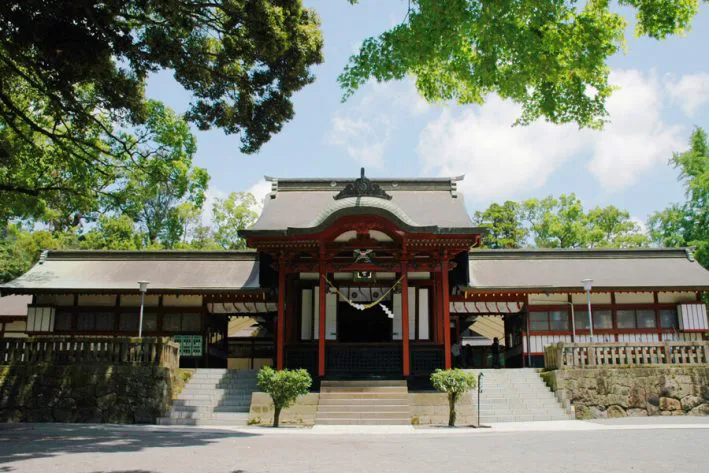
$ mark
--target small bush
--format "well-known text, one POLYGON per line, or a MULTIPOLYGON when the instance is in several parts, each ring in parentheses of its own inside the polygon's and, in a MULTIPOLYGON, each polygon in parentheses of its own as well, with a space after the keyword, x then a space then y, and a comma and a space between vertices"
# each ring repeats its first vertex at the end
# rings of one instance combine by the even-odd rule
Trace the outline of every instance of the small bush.
POLYGON ((436 390, 446 393, 448 395, 449 407, 449 421, 448 425, 451 427, 455 426, 456 414, 455 405, 461 396, 466 392, 471 390, 476 387, 476 378, 474 374, 466 372, 460 369, 455 369, 445 370, 437 369, 430 377, 431 383, 436 390))
POLYGON ((312 379, 307 371, 303 369, 291 370, 283 370, 277 371, 268 366, 264 366, 259 372, 257 376, 257 384, 260 389, 271 396, 274 406, 274 421, 273 426, 278 427, 281 410, 290 407, 296 400, 299 396, 307 394, 312 383, 312 379))

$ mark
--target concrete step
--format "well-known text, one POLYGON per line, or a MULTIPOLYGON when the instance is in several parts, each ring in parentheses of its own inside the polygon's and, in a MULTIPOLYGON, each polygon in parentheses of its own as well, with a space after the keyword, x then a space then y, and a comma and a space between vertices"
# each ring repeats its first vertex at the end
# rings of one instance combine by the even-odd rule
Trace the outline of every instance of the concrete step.
POLYGON ((411 418, 391 419, 365 418, 359 418, 355 419, 349 418, 328 418, 326 419, 320 419, 316 420, 316 424, 321 425, 411 425, 411 418))
POLYGON ((359 412, 347 410, 338 410, 340 411, 322 412, 318 412, 317 417, 318 420, 334 418, 347 419, 366 419, 370 418, 375 419, 410 419, 410 413, 407 411, 369 411, 359 412))
POLYGON ((322 387, 321 385, 320 393, 380 393, 384 394, 391 393, 401 393, 405 394, 408 393, 408 389, 404 386, 358 386, 336 387, 322 387))
POLYGON ((322 381, 321 388, 326 387, 328 388, 333 387, 407 387, 407 382, 403 380, 362 380, 360 381, 322 381))
POLYGON ((323 414, 328 414, 337 412, 370 413, 396 412, 409 414, 410 408, 408 404, 404 405, 318 405, 318 415, 323 414))
POLYGON ((319 406, 328 406, 347 405, 351 406, 358 405, 366 406, 377 405, 408 405, 408 395, 395 398, 340 398, 320 397, 319 406))
POLYGON ((347 393, 324 393, 320 392, 320 399, 391 399, 408 399, 408 393, 375 393, 369 392, 347 393))

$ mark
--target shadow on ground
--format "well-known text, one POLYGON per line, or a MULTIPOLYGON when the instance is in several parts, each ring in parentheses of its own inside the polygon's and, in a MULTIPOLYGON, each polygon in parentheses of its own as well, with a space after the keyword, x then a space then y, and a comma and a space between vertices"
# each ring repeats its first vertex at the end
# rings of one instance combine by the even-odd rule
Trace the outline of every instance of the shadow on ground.
MULTIPOLYGON (((49 424, 0 424, 0 464, 62 455, 82 453, 106 453, 135 452, 151 448, 198 447, 229 438, 250 437, 257 434, 219 430, 172 430, 103 425, 49 424)), ((138 470, 99 472, 95 473, 153 473, 148 471, 138 470)), ((12 471, 11 467, 0 467, 0 472, 12 471)))

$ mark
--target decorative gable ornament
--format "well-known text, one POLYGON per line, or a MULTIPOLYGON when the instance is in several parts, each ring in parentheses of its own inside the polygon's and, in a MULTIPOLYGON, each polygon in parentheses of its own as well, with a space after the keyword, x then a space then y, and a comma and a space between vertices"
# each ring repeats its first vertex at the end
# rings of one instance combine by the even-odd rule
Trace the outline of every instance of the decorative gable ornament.
POLYGON ((361 169, 361 176, 352 183, 348 184, 344 189, 334 196, 335 200, 354 197, 372 197, 381 198, 387 200, 391 200, 392 196, 386 193, 378 184, 374 183, 369 179, 365 177, 365 170, 363 166, 361 169))

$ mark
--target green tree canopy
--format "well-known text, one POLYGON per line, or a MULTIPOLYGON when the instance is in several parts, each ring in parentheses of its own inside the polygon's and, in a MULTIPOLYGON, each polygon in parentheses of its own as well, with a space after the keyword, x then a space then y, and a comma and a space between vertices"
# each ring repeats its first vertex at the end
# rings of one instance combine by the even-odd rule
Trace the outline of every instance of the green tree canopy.
POLYGON ((221 248, 229 250, 243 249, 246 248, 246 241, 238 235, 238 231, 247 228, 257 220, 258 214, 255 209, 257 204, 255 197, 251 193, 245 192, 234 192, 224 199, 218 199, 213 206, 213 227, 214 225, 213 237, 216 242, 221 248))
POLYGON ((115 120, 124 119, 136 125, 147 118, 144 92, 147 75, 164 68, 173 71, 175 79, 193 96, 187 116, 202 130, 215 126, 240 135, 244 152, 255 152, 293 116, 292 94, 314 80, 309 67, 322 61, 322 42, 318 16, 298 0, 135 0, 98 2, 91 0, 7 0, 0 11, 0 78, 17 84, 43 101, 47 120, 40 120, 23 110, 24 97, 3 86, 0 90, 0 121, 14 127, 25 126, 64 146, 92 146, 82 135, 83 130, 96 125, 95 110, 105 111, 115 120), (75 133, 61 131, 62 123, 72 122, 75 133))
POLYGON ((280 416, 281 410, 289 407, 301 396, 307 394, 312 383, 312 380, 308 372, 304 369, 288 370, 288 369, 276 371, 269 366, 265 366, 257 373, 257 383, 259 388, 271 396, 274 406, 274 418, 273 427, 279 427, 280 416))
POLYGON ((523 214, 521 204, 511 201, 507 201, 501 205, 493 203, 484 211, 476 211, 473 216, 473 220, 476 224, 488 227, 488 234, 484 236, 485 246, 489 248, 520 248, 524 246, 529 231, 523 225, 523 214))
POLYGON ((697 127, 691 135, 690 147, 687 151, 674 154, 669 163, 680 170, 680 178, 684 184, 686 192, 686 202, 673 204, 664 210, 654 213, 649 220, 650 233, 653 240, 660 245, 672 247, 695 246, 697 259, 704 267, 709 269, 709 142, 706 131, 697 127))
POLYGON ((554 123, 576 122, 580 127, 600 127, 607 116, 606 102, 613 89, 609 82, 608 58, 623 48, 626 20, 614 9, 616 5, 634 8, 637 13, 636 34, 658 39, 686 32, 699 7, 699 0, 590 0, 586 1, 572 0, 411 0, 404 20, 378 36, 366 39, 338 78, 346 99, 369 80, 385 81, 413 76, 419 93, 430 102, 454 100, 463 104, 482 104, 491 92, 522 105, 522 114, 518 121, 524 124, 542 118, 554 123))
POLYGON ((456 419, 456 404, 462 395, 476 387, 477 383, 475 374, 459 369, 451 369, 445 370, 437 369, 430 375, 430 380, 433 387, 437 390, 446 393, 449 401, 449 427, 454 427, 456 419))
POLYGON ((472 220, 479 225, 488 227, 488 232, 483 241, 484 246, 490 248, 519 248, 526 247, 551 248, 627 248, 648 246, 649 240, 638 223, 632 220, 629 212, 612 206, 594 208, 586 212, 581 202, 574 194, 563 194, 558 197, 549 196, 543 199, 529 199, 520 203, 508 201, 501 205, 493 203, 485 211, 476 211, 472 220))
POLYGON ((196 141, 185 121, 159 102, 148 101, 148 117, 145 124, 124 135, 126 141, 137 140, 133 137, 138 135, 140 142, 135 145, 141 151, 133 166, 127 169, 117 184, 117 189, 111 193, 105 201, 105 208, 114 210, 118 213, 128 215, 145 229, 150 245, 159 240, 169 248, 181 241, 187 215, 180 209, 181 205, 188 204, 201 210, 209 179, 207 170, 191 165, 196 148, 196 141))

